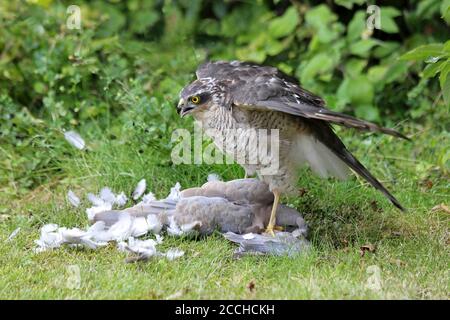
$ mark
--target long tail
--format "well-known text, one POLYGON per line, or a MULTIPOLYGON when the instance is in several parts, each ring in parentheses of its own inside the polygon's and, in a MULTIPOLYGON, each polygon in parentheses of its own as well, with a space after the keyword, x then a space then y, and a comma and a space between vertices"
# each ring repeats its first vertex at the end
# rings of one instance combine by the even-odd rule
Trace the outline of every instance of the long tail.
POLYGON ((314 132, 317 139, 327 147, 340 159, 375 188, 384 194, 389 199, 392 204, 401 210, 405 211, 404 207, 400 203, 358 160, 354 157, 335 133, 328 123, 316 121, 313 126, 319 129, 314 132))

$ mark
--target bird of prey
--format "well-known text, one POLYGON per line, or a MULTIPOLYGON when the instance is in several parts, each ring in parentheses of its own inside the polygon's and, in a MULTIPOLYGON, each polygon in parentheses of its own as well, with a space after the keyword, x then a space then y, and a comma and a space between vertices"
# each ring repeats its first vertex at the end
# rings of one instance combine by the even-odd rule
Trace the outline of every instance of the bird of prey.
POLYGON ((223 141, 232 128, 240 135, 231 149, 220 150, 235 155, 256 147, 258 143, 248 129, 277 129, 279 133, 279 153, 276 158, 249 164, 241 164, 247 172, 256 172, 260 179, 267 183, 274 196, 274 200, 270 219, 265 231, 274 234, 276 215, 280 194, 292 194, 296 192, 297 169, 306 164, 316 173, 323 177, 333 176, 342 179, 347 177, 351 169, 384 194, 397 208, 404 210, 399 202, 349 151, 333 130, 332 125, 335 124, 366 131, 380 132, 402 138, 409 139, 395 130, 381 127, 375 124, 327 109, 323 100, 300 86, 297 80, 272 67, 237 61, 219 61, 205 63, 199 66, 196 72, 197 79, 182 89, 177 109, 182 117, 189 114, 206 129, 214 129, 216 133, 210 136, 218 148, 223 148, 223 141), (280 165, 276 174, 264 174, 262 170, 272 163, 276 162, 280 165))

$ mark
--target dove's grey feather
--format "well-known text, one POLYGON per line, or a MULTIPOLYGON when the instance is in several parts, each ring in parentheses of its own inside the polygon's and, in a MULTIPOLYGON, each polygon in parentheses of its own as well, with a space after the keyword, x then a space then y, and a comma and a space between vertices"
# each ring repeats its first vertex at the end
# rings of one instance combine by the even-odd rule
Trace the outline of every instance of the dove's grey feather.
MULTIPOLYGON (((132 207, 122 210, 111 210, 98 213, 94 216, 93 221, 94 223, 98 221, 104 221, 106 226, 111 226, 119 220, 120 216, 124 214, 128 214, 133 217, 146 217, 151 214, 160 215, 162 219, 164 214, 172 214, 176 207, 177 202, 172 200, 162 200, 160 201, 151 201, 147 203, 140 203, 132 207)), ((165 222, 165 220, 161 222, 165 222)))
POLYGON ((235 252, 236 257, 246 254, 260 254, 283 255, 294 255, 303 252, 309 248, 309 242, 303 238, 296 238, 291 233, 285 232, 278 232, 273 236, 265 234, 259 234, 245 235, 236 234, 231 232, 228 232, 223 235, 228 240, 239 244, 239 248, 235 252))
MULTIPOLYGON (((149 215, 157 215, 162 224, 169 224, 169 216, 173 217, 176 223, 181 226, 199 222, 197 230, 200 234, 209 234, 216 230, 223 232, 245 233, 252 232, 258 233, 264 231, 264 225, 268 222, 273 201, 273 196, 269 189, 267 184, 256 179, 240 179, 227 182, 213 181, 205 184, 199 188, 192 188, 182 191, 179 201, 169 200, 151 201, 147 203, 141 203, 127 209, 106 211, 95 215, 93 221, 104 221, 106 225, 110 226, 117 222, 122 214, 128 214, 133 217, 145 217, 149 215)), ((296 210, 279 204, 277 221, 279 225, 285 226, 287 230, 300 229, 307 229, 304 220, 296 210)))

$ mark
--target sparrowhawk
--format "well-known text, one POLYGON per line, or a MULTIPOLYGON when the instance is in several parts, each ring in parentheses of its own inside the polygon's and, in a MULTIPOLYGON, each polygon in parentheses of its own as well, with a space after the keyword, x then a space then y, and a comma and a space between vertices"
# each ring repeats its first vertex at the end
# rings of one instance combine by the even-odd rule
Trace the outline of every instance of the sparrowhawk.
POLYGON ((238 155, 256 149, 258 142, 250 129, 278 129, 279 147, 278 159, 272 158, 250 163, 241 163, 247 172, 256 172, 260 179, 267 183, 275 196, 267 231, 273 234, 280 194, 296 192, 297 174, 298 168, 306 164, 316 173, 323 177, 333 176, 342 179, 347 177, 351 169, 384 194, 397 208, 404 210, 399 202, 349 151, 333 130, 332 123, 360 130, 380 132, 402 138, 409 139, 395 130, 381 127, 375 124, 347 115, 327 109, 324 100, 301 87, 295 78, 289 76, 275 68, 237 61, 204 62, 196 71, 197 79, 182 89, 177 109, 181 116, 189 114, 206 129, 213 129, 211 137, 222 152, 238 155), (234 129, 238 137, 230 148, 224 148, 224 141, 230 133, 234 129), (273 162, 278 162, 278 171, 274 174, 264 174, 264 170, 273 162))

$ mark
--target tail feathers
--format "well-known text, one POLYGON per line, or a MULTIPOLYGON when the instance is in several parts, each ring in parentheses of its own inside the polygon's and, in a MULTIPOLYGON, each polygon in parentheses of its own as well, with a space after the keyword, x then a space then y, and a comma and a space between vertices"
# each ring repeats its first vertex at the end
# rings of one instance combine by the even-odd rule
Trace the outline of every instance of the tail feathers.
POLYGON ((404 207, 400 204, 398 200, 375 178, 353 155, 345 148, 338 156, 350 167, 358 174, 364 178, 367 181, 375 188, 383 193, 391 202, 395 206, 400 210, 405 211, 404 207))
POLYGON ((399 209, 405 211, 404 207, 400 203, 358 160, 351 154, 342 142, 333 131, 331 127, 327 124, 322 122, 317 124, 320 128, 316 132, 316 137, 325 145, 340 159, 346 164, 354 171, 368 182, 375 188, 381 192, 389 199, 391 203, 399 209))

